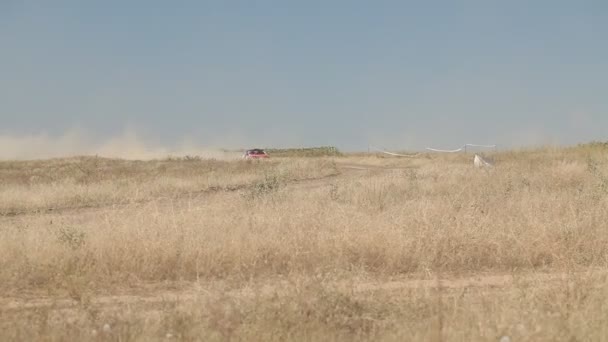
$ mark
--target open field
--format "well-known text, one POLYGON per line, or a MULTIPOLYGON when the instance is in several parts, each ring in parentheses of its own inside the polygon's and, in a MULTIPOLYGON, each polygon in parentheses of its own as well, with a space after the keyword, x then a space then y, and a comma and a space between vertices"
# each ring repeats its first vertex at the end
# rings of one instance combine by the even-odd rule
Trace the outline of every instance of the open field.
POLYGON ((512 341, 607 341, 608 335, 608 147, 596 145, 564 149, 545 149, 496 153, 496 168, 483 171, 472 166, 472 155, 423 154, 416 158, 390 158, 365 154, 329 157, 277 158, 263 162, 202 160, 193 158, 147 161, 127 161, 88 157, 39 161, 0 162, 0 340, 199 341, 355 341, 359 340, 498 341, 507 335, 512 341))

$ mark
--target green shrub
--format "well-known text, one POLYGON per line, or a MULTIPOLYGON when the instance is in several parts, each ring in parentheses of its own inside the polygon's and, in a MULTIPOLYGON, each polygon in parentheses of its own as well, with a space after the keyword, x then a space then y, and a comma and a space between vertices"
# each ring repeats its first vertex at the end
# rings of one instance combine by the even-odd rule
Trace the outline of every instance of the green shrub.
POLYGON ((266 149, 265 151, 272 157, 312 157, 335 156, 341 156, 342 154, 336 147, 330 146, 324 146, 320 147, 300 148, 273 149, 266 149))
POLYGON ((85 243, 85 239, 86 235, 85 232, 76 229, 72 227, 63 227, 58 230, 57 234, 57 238, 60 243, 71 248, 75 250, 81 248, 85 243))

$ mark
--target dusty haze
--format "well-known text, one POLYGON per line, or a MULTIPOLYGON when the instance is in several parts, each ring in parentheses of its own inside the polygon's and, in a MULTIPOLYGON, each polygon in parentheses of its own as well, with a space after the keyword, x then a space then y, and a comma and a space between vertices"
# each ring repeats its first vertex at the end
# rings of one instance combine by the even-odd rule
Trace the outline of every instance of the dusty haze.
POLYGON ((146 160, 170 157, 197 156, 210 159, 237 159, 241 154, 237 152, 226 152, 218 147, 208 146, 202 146, 186 139, 172 146, 166 146, 148 141, 132 131, 127 131, 119 135, 100 141, 91 141, 84 132, 72 131, 59 136, 51 136, 47 134, 13 135, 8 134, 0 135, 0 160, 20 160, 43 159, 87 155, 94 155, 111 158, 146 160))

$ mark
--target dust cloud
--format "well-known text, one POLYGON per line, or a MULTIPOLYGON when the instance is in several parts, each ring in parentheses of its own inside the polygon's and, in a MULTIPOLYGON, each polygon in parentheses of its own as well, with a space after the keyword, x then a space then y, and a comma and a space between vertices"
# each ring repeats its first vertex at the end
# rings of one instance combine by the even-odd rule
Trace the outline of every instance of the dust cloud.
POLYGON ((13 135, 0 135, 0 160, 27 160, 56 158, 80 156, 93 156, 137 160, 161 159, 171 157, 196 156, 207 159, 219 159, 226 160, 239 158, 241 154, 238 150, 227 151, 223 149, 200 145, 186 139, 170 147, 163 146, 145 141, 135 133, 129 132, 101 141, 91 141, 83 132, 68 132, 60 136, 51 136, 47 134, 13 135))

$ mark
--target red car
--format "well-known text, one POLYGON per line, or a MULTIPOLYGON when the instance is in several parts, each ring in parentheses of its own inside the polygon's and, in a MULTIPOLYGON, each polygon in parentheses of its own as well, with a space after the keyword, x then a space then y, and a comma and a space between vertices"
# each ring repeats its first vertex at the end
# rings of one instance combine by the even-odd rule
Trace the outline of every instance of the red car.
POLYGON ((251 149, 244 152, 243 159, 264 159, 269 158, 269 157, 264 150, 260 149, 251 149))

